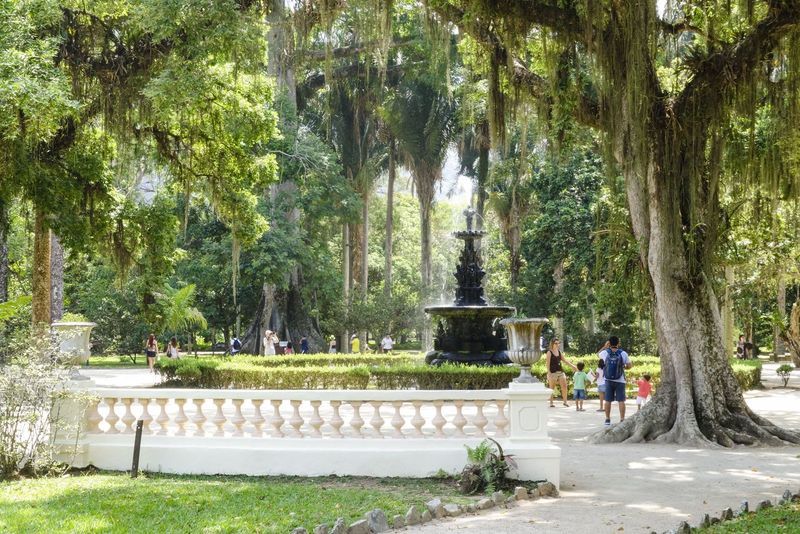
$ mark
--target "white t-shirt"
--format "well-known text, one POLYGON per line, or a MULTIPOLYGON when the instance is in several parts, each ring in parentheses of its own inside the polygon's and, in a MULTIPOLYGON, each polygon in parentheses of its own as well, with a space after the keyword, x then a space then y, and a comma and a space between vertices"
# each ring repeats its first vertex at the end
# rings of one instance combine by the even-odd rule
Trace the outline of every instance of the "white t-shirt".
MULTIPOLYGON (((631 364, 629 356, 625 351, 621 349, 617 349, 620 353, 625 366, 631 364)), ((604 349, 597 354, 605 363, 609 353, 609 349, 604 349)), ((625 379, 624 368, 623 372, 620 378, 616 380, 608 379, 604 378, 604 383, 607 381, 616 382, 620 382, 625 383, 625 379)))
POLYGON ((381 346, 384 350, 392 350, 393 346, 393 340, 388 336, 387 336, 382 339, 381 346))
POLYGON ((167 353, 169 358, 178 358, 178 351, 177 347, 170 344, 169 344, 167 348, 167 353))
POLYGON ((604 371, 604 370, 598 367, 595 371, 596 375, 596 384, 597 386, 601 386, 605 384, 604 371))

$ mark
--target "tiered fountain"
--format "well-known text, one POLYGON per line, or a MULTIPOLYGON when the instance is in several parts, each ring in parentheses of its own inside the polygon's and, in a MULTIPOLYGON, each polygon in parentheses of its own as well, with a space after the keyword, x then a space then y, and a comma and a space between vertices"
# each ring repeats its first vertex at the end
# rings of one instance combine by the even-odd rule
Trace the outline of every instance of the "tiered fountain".
POLYGON ((439 305, 426 307, 424 311, 437 320, 434 349, 426 355, 426 362, 437 365, 447 362, 463 363, 477 365, 494 365, 511 363, 507 351, 507 341, 504 328, 500 323, 499 319, 513 315, 516 308, 509 306, 489 306, 485 300, 482 280, 486 273, 481 267, 479 255, 474 243, 486 233, 472 228, 472 222, 475 212, 469 207, 465 212, 467 227, 466 231, 455 232, 453 236, 464 241, 464 248, 460 256, 460 261, 454 274, 458 282, 454 303, 450 305, 439 305))

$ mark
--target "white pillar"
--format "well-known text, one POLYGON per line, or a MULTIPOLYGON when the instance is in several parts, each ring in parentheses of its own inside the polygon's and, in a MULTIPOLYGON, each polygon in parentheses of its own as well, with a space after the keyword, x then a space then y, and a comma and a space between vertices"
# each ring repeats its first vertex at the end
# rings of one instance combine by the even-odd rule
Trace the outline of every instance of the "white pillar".
POLYGON ((560 482, 560 465, 561 449, 550 441, 547 428, 548 418, 547 404, 551 391, 539 383, 532 384, 510 383, 508 388, 502 391, 510 402, 509 414, 510 424, 509 436, 506 440, 506 452, 513 455, 517 465, 517 477, 522 480, 548 480, 558 487, 560 482))

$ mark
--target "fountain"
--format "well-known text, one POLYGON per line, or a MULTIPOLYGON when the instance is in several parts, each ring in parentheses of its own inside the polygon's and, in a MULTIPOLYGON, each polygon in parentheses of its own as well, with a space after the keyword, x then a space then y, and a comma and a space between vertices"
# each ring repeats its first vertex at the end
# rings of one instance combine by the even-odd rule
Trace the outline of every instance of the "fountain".
POLYGON ((482 280, 486 273, 481 267, 479 255, 475 247, 475 241, 480 239, 486 232, 472 229, 472 220, 475 214, 474 210, 467 208, 464 212, 466 218, 467 230, 453 233, 456 238, 464 240, 464 247, 454 274, 458 282, 454 303, 450 305, 437 305, 426 307, 425 312, 437 319, 437 323, 433 350, 426 355, 426 362, 437 365, 447 362, 481 365, 495 365, 511 363, 507 351, 507 342, 504 329, 498 320, 513 315, 516 308, 509 306, 488 306, 483 294, 482 280))

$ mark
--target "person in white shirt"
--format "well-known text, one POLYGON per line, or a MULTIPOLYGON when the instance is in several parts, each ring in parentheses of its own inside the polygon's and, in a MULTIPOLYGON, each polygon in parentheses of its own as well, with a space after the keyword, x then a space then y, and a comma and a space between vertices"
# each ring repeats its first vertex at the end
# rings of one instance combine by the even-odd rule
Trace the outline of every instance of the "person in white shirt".
POLYGON ((393 348, 393 340, 389 334, 386 334, 384 338, 382 339, 381 344, 382 351, 385 353, 391 353, 391 352, 393 348))
POLYGON ((263 343, 264 350, 264 354, 268 356, 276 354, 275 343, 279 343, 278 337, 270 330, 266 330, 264 334, 263 343))

